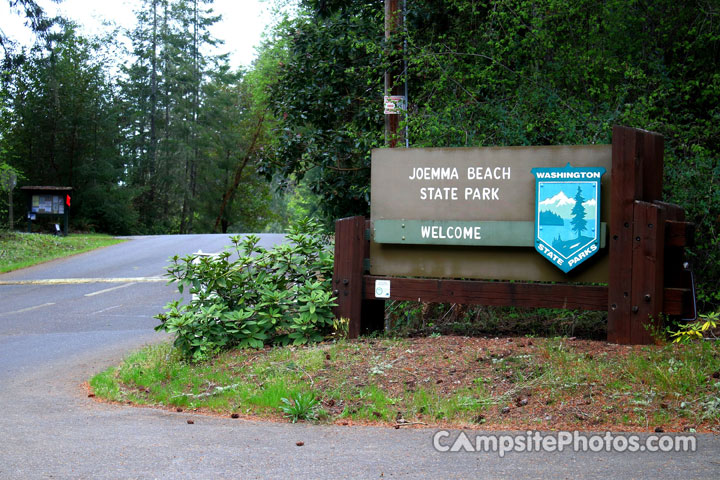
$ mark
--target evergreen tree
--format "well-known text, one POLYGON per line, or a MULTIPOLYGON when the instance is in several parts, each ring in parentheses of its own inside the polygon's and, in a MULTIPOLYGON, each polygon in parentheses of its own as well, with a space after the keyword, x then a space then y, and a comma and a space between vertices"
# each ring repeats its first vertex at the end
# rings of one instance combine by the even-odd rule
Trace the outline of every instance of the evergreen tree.
POLYGON ((260 181, 255 169, 256 153, 265 138, 265 124, 250 106, 253 102, 240 72, 231 72, 225 56, 214 56, 205 52, 217 43, 208 30, 219 18, 213 14, 209 0, 146 0, 138 12, 138 26, 131 34, 134 62, 125 68, 121 91, 126 107, 128 181, 136 194, 134 204, 140 214, 141 230, 152 233, 210 231, 256 227, 266 219, 269 194, 267 185, 260 181), (245 190, 246 196, 237 198, 237 189, 245 190))
POLYGON ((119 152, 119 130, 112 86, 105 70, 105 60, 97 44, 78 35, 73 24, 65 22, 62 31, 48 36, 46 47, 36 46, 22 65, 12 73, 9 103, 0 143, 9 164, 21 171, 26 178, 24 184, 69 186, 74 188, 72 222, 112 233, 127 233, 135 221, 131 209, 127 208, 129 198, 123 184, 124 167, 119 152))
POLYGON ((585 220, 586 215, 585 208, 583 204, 585 200, 582 195, 582 191, 579 185, 574 199, 575 203, 571 211, 572 217, 571 223, 573 227, 573 231, 577 232, 577 238, 580 238, 581 234, 587 227, 587 220, 585 220))
MULTIPOLYGON (((10 8, 25 18, 25 24, 28 26, 38 39, 45 39, 49 33, 50 29, 59 19, 55 18, 48 18, 43 9, 35 0, 7 0, 10 8)), ((14 69, 21 65, 26 59, 26 53, 22 50, 18 51, 16 42, 11 38, 6 35, 2 28, 0 28, 0 47, 3 51, 2 68, 6 70, 14 69)))

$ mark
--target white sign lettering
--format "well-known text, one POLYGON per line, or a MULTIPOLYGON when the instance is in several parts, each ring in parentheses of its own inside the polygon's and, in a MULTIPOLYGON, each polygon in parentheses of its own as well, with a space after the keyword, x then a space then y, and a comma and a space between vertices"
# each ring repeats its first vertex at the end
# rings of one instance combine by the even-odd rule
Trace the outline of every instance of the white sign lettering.
MULTIPOLYGON (((461 186, 421 186, 418 191, 420 200, 429 201, 456 201, 461 199, 465 201, 499 201, 501 197, 500 187, 462 186, 467 185, 467 181, 478 182, 511 180, 511 167, 485 167, 476 166, 465 169, 466 175, 461 186), (463 196, 459 195, 462 189, 463 196)), ((444 181, 461 180, 457 167, 440 167, 415 167, 411 168, 407 178, 412 181, 428 182, 439 181, 444 181)))

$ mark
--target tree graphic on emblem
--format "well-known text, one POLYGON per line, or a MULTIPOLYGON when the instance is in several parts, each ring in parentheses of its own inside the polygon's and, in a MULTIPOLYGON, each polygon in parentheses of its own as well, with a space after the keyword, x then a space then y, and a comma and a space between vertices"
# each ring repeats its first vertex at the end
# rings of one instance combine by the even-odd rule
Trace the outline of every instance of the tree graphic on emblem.
POLYGON ((577 192, 574 198, 575 204, 572 209, 571 213, 573 217, 571 221, 573 231, 577 232, 577 238, 581 238, 580 237, 582 233, 587 227, 587 222, 585 219, 586 214, 585 209, 583 204, 585 200, 582 195, 582 192, 580 186, 578 186, 577 192))

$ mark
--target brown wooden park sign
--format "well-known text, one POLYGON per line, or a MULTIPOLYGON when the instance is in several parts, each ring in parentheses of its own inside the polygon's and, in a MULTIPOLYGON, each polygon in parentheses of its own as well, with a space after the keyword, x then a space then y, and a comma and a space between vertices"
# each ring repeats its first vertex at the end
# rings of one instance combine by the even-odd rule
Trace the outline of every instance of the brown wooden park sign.
POLYGON ((661 202, 664 143, 660 134, 618 126, 613 128, 612 145, 432 149, 376 149, 372 155, 371 194, 371 218, 353 217, 336 221, 333 287, 337 299, 336 316, 350 319, 350 338, 384 327, 384 300, 391 300, 608 311, 608 341, 624 344, 647 344, 653 341, 648 325, 667 316, 693 315, 691 277, 684 264, 684 248, 693 242, 693 225, 686 222, 682 207, 661 202), (570 216, 565 228, 575 229, 576 237, 562 245, 578 247, 572 256, 555 255, 552 226, 540 219, 538 203, 549 204, 553 200, 570 216), (582 178, 565 189, 578 189, 573 201, 572 195, 540 196, 541 187, 557 193, 558 177, 582 178), (553 181, 541 181, 544 175, 553 181))

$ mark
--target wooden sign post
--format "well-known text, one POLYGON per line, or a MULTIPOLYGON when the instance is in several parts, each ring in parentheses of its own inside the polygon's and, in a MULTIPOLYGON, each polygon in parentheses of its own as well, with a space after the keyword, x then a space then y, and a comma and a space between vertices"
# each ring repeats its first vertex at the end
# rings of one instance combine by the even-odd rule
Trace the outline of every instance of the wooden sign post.
POLYGON ((608 341, 626 344, 644 344, 653 342, 648 325, 664 315, 681 315, 689 311, 691 288, 683 268, 683 248, 692 242, 693 226, 685 222, 682 208, 661 202, 663 141, 659 134, 623 127, 614 127, 612 146, 547 147, 488 149, 398 149, 373 151, 373 163, 371 220, 355 217, 337 220, 333 289, 337 299, 336 316, 350 319, 350 337, 383 327, 383 303, 385 299, 414 301, 608 311, 608 341), (568 274, 556 268, 532 248, 534 186, 531 168, 561 166, 572 161, 574 166, 603 166, 610 175, 603 177, 601 251, 568 274))

